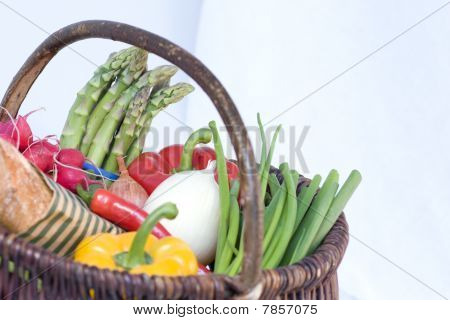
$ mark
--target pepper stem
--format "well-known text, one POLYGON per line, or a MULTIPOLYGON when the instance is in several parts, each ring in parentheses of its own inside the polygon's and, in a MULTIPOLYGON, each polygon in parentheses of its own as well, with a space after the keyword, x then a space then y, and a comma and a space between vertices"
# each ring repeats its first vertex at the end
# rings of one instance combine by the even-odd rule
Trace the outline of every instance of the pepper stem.
POLYGON ((79 197, 89 206, 90 206, 92 200, 94 195, 95 191, 102 188, 102 185, 98 184, 89 185, 88 188, 88 190, 85 190, 81 184, 79 184, 76 186, 76 190, 79 197))
POLYGON ((193 132, 189 137, 184 145, 183 151, 181 157, 179 171, 185 171, 192 170, 192 163, 193 153, 195 148, 197 144, 202 143, 209 143, 212 139, 212 131, 208 128, 202 128, 193 132))
POLYGON ((154 211, 148 215, 138 230, 134 238, 129 251, 123 261, 122 266, 126 269, 131 269, 141 264, 145 263, 145 247, 147 239, 155 225, 163 218, 172 220, 176 217, 178 213, 178 209, 174 203, 168 202, 159 207, 154 211))

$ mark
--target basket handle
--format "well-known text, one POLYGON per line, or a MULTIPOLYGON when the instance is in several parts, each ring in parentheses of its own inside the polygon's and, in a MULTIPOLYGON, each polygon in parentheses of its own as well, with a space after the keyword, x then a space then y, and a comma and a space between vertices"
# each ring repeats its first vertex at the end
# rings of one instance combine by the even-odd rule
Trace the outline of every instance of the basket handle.
MULTIPOLYGON (((238 165, 241 173, 241 182, 244 218, 247 222, 244 236, 245 254, 240 282, 243 287, 242 290, 250 290, 256 286, 261 274, 260 268, 262 251, 262 202, 259 193, 248 191, 260 190, 255 159, 245 126, 233 101, 223 86, 207 67, 194 56, 177 45, 155 34, 133 26, 121 23, 109 21, 92 20, 79 22, 65 27, 51 35, 33 52, 16 75, 3 98, 1 105, 9 111, 13 116, 17 115, 19 109, 33 83, 51 59, 63 48, 77 41, 90 38, 101 38, 124 42, 141 48, 157 55, 176 65, 190 76, 204 91, 209 97, 218 111, 228 131, 237 156, 238 165)), ((5 118, 5 112, 0 111, 0 119, 5 118)))

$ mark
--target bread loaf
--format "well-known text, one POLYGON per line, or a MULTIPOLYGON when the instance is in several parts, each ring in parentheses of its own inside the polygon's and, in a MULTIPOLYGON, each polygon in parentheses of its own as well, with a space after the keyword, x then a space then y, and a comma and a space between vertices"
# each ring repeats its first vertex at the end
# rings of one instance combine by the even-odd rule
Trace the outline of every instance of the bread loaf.
POLYGON ((19 233, 27 230, 38 221, 43 218, 47 212, 52 199, 52 192, 36 171, 28 161, 15 147, 0 138, 0 224, 4 226, 10 231, 15 233, 19 233))

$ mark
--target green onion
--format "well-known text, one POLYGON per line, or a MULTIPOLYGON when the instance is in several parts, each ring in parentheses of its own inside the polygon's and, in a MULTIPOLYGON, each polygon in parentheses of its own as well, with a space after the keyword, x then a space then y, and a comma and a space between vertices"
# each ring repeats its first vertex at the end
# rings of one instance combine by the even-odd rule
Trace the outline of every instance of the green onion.
POLYGON ((330 207, 321 226, 314 239, 310 247, 309 254, 316 250, 337 220, 342 211, 350 198, 360 183, 362 179, 360 172, 356 170, 353 170, 337 194, 330 207))
POLYGON ((297 214, 295 226, 295 230, 296 230, 311 204, 312 201, 319 187, 321 180, 321 175, 315 175, 308 186, 304 186, 301 190, 298 196, 297 201, 297 214))
POLYGON ((231 276, 234 276, 238 274, 240 270, 242 262, 244 255, 244 236, 245 224, 243 224, 242 227, 241 232, 240 243, 238 253, 233 261, 229 267, 227 268, 226 273, 227 274, 231 276))
POLYGON ((303 186, 297 198, 297 212, 295 225, 294 234, 285 253, 281 263, 283 265, 288 265, 291 258, 297 249, 298 241, 300 234, 298 230, 299 225, 303 219, 319 187, 321 179, 321 175, 315 175, 308 186, 303 186))
POLYGON ((268 207, 266 207, 265 212, 265 232, 263 242, 263 253, 268 249, 269 242, 270 243, 281 218, 282 212, 286 199, 287 189, 284 181, 279 190, 268 207))
POLYGON ((338 180, 339 176, 336 170, 332 170, 327 177, 322 188, 314 199, 305 216, 291 239, 291 248, 288 248, 288 252, 292 255, 282 259, 285 265, 289 265, 299 261, 306 256, 316 235, 333 200, 338 188, 338 180))
POLYGON ((215 259, 215 264, 221 264, 220 258, 226 241, 227 232, 228 228, 228 218, 230 202, 230 197, 228 177, 225 157, 220 137, 215 121, 210 121, 209 126, 213 135, 214 145, 216 156, 216 163, 218 175, 219 194, 220 200, 220 206, 221 212, 219 225, 217 245, 215 259))
POLYGON ((272 139, 269 151, 267 158, 265 162, 264 170, 260 176, 261 188, 261 195, 265 195, 266 192, 269 173, 271 162, 275 148, 275 145, 280 131, 282 127, 283 126, 279 125, 276 130, 272 139))
POLYGON ((260 113, 257 113, 257 119, 258 125, 260 132, 260 136, 262 144, 262 148, 260 160, 259 173, 260 178, 262 174, 265 167, 265 165, 267 154, 266 155, 267 149, 267 145, 266 138, 263 125, 261 120, 260 113))
POLYGON ((269 189, 272 196, 273 198, 276 193, 277 193, 281 186, 281 185, 277 177, 274 173, 271 173, 269 176, 268 181, 269 189))
POLYGON ((288 247, 294 228, 297 210, 296 187, 294 181, 298 181, 298 173, 292 174, 287 163, 283 163, 280 167, 286 186, 287 194, 286 202, 283 209, 282 216, 282 220, 278 227, 278 235, 271 242, 268 250, 269 254, 263 258, 263 268, 273 268, 277 267, 282 259, 286 249, 288 247), (264 262, 264 258, 267 260, 264 262))
POLYGON ((238 200, 239 188, 239 181, 234 179, 230 192, 230 203, 229 222, 229 226, 226 241, 219 262, 215 264, 215 272, 220 273, 224 273, 226 270, 233 256, 233 252, 238 253, 235 246, 239 231, 240 216, 238 200))

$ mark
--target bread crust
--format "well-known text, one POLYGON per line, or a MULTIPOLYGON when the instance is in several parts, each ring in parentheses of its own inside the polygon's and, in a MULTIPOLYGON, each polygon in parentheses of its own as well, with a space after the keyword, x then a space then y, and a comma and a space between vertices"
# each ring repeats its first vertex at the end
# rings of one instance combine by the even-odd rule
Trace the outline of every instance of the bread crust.
POLYGON ((0 224, 7 228, 10 232, 19 233, 26 231, 38 221, 44 218, 51 203, 53 194, 39 175, 36 170, 20 152, 9 143, 1 139, 0 141, 0 224))

